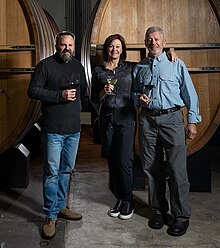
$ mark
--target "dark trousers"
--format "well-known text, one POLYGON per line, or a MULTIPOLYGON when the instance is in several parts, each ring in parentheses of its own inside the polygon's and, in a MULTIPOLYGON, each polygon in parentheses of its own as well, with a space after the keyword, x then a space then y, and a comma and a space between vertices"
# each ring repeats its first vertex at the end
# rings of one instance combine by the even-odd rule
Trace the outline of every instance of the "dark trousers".
POLYGON ((165 150, 167 161, 170 192, 170 198, 171 212, 175 218, 182 220, 188 219, 191 214, 191 209, 188 202, 189 184, 186 166, 187 149, 186 148, 185 135, 182 111, 181 110, 171 113, 159 116, 152 116, 143 109, 142 110, 139 115, 139 130, 140 152, 142 165, 148 179, 148 191, 149 203, 152 208, 163 213, 169 212, 168 203, 165 196, 166 192, 166 179, 167 175, 165 172, 165 168, 163 160, 163 151, 165 150))
POLYGON ((122 117, 125 115, 121 115, 121 112, 117 111, 106 112, 102 113, 100 120, 100 125, 102 138, 102 142, 103 150, 107 159, 108 163, 110 179, 113 185, 115 194, 118 199, 132 201, 133 175, 134 148, 135 124, 135 119, 133 111, 129 110, 125 118, 122 117))

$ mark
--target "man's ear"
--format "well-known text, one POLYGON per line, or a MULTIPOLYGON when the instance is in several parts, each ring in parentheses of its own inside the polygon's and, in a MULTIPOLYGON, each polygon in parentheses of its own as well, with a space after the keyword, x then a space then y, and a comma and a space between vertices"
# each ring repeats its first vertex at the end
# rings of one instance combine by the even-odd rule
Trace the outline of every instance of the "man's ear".
POLYGON ((166 44, 166 39, 163 39, 163 45, 165 48, 166 44))
POLYGON ((146 47, 147 47, 147 40, 145 38, 144 42, 146 47))

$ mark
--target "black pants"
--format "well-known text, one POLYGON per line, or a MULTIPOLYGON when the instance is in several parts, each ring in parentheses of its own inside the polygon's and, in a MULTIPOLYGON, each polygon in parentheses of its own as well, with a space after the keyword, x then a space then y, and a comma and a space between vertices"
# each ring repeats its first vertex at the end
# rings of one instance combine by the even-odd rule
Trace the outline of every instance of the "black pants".
POLYGON ((132 199, 133 177, 134 148, 135 124, 135 114, 133 109, 116 109, 118 110, 106 111, 102 112, 100 118, 100 125, 102 137, 102 143, 104 152, 108 162, 110 180, 113 184, 114 188, 114 192, 117 198, 119 199, 131 201, 132 199))

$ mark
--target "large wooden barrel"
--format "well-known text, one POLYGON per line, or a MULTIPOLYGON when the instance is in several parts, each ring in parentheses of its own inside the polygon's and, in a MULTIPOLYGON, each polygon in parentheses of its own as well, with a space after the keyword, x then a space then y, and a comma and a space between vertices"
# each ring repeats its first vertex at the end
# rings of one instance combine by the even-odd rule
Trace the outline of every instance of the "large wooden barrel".
POLYGON ((167 42, 167 48, 175 50, 179 57, 184 60, 190 73, 199 97, 200 103, 200 112, 203 118, 202 123, 198 124, 198 133, 196 139, 189 141, 188 148, 188 154, 190 155, 194 153, 204 146, 218 127, 220 120, 220 29, 219 25, 220 21, 220 0, 198 0, 194 1, 190 0, 119 0, 101 0, 92 19, 87 31, 82 49, 82 58, 90 58, 90 60, 84 59, 83 62, 87 70, 86 70, 90 84, 91 80, 91 69, 102 61, 102 56, 101 51, 105 38, 111 34, 119 33, 125 37, 128 49, 128 60, 133 61, 138 61, 145 57, 147 52, 144 43, 144 37, 146 29, 151 26, 158 26, 162 27, 165 33, 167 42))
POLYGON ((28 99, 27 94, 28 85, 35 65, 42 59, 54 53, 54 36, 58 29, 56 25, 52 21, 35 0, 1 0, 0 3, 0 153, 5 151, 16 143, 25 136, 30 129, 37 120, 40 114, 40 109, 39 102, 28 99))

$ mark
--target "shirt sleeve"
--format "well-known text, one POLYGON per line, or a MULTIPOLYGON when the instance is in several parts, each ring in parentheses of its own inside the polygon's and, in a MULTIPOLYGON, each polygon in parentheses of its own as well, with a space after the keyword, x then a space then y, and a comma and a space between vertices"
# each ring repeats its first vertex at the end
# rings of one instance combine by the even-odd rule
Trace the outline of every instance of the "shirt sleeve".
POLYGON ((91 103, 97 113, 99 112, 100 102, 100 87, 99 83, 98 72, 97 73, 98 68, 95 68, 92 73, 91 84, 91 103))
POLYGON ((91 102, 94 104, 99 104, 100 99, 99 95, 100 93, 100 89, 98 76, 97 69, 95 68, 92 74, 91 85, 91 102))
POLYGON ((197 93, 193 84, 192 80, 186 67, 186 66, 183 61, 179 60, 181 73, 182 77, 182 84, 181 82, 180 90, 181 96, 187 108, 187 119, 188 123, 196 123, 194 124, 201 122, 202 118, 200 114, 199 113, 199 101, 197 93))

